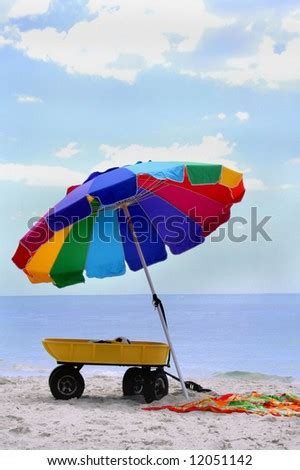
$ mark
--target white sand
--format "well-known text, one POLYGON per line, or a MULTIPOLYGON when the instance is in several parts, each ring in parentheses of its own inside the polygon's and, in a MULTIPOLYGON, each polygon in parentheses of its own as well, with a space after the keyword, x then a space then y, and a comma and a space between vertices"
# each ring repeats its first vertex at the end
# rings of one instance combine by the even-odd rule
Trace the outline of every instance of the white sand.
MULTIPOLYGON (((121 377, 107 376, 86 376, 86 390, 80 400, 74 399, 66 402, 54 400, 50 394, 46 377, 10 378, 0 377, 0 449, 7 449, 300 449, 300 419, 295 417, 291 418, 239 414, 223 415, 206 412, 194 412, 186 414, 179 414, 168 411, 144 411, 142 398, 123 398, 121 391, 121 377)), ((200 381, 203 386, 211 387, 219 393, 238 392, 249 392, 255 389, 259 392, 280 393, 287 392, 300 393, 300 385, 283 380, 248 378, 215 377, 200 381)), ((157 404, 172 404, 185 402, 177 384, 171 381, 170 394, 157 404)), ((194 393, 191 398, 196 399, 202 395, 194 393)))

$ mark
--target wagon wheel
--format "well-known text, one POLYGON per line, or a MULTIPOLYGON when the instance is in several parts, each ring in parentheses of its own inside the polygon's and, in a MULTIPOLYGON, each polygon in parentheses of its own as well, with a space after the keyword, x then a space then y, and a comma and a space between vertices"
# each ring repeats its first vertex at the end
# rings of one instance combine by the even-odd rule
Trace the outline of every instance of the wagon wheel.
POLYGON ((139 395, 143 393, 144 384, 147 373, 141 368, 137 367, 133 367, 128 369, 125 373, 123 377, 122 386, 124 396, 128 396, 139 395))
POLYGON ((49 386, 52 394, 54 398, 63 400, 67 400, 73 398, 80 398, 84 390, 85 386, 84 380, 82 376, 77 369, 73 367, 65 366, 59 366, 52 372, 49 378, 49 386))
POLYGON ((150 403, 155 400, 159 400, 168 394, 168 380, 166 375, 163 369, 157 369, 154 371, 150 372, 146 378, 145 377, 145 382, 143 392, 146 403, 150 403))
POLYGON ((72 368, 72 366, 64 364, 62 364, 60 365, 55 368, 54 368, 50 374, 48 381, 49 386, 50 388, 50 384, 53 374, 54 374, 59 370, 65 369, 64 370, 72 368))

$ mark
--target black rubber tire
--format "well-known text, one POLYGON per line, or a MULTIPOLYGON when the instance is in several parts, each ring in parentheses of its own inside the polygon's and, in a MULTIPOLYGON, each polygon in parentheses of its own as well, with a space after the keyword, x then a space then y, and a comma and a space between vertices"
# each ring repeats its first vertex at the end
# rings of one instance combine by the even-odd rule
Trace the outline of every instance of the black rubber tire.
POLYGON ((168 394, 169 388, 168 379, 165 373, 162 369, 157 369, 151 372, 146 376, 145 381, 144 388, 143 392, 146 403, 150 403, 155 400, 159 400, 168 394))
POLYGON ((60 365, 55 368, 54 368, 50 374, 48 381, 49 386, 50 388, 50 384, 53 374, 55 374, 58 370, 67 369, 69 370, 71 366, 63 364, 61 365, 60 365))
POLYGON ((73 367, 65 366, 59 366, 50 374, 49 381, 49 386, 52 394, 55 399, 68 400, 72 398, 80 398, 82 395, 85 387, 85 383, 83 378, 79 371, 73 367))
POLYGON ((139 367, 133 367, 128 369, 125 373, 123 377, 122 386, 124 396, 130 396, 143 394, 144 384, 146 376, 146 371, 139 367))

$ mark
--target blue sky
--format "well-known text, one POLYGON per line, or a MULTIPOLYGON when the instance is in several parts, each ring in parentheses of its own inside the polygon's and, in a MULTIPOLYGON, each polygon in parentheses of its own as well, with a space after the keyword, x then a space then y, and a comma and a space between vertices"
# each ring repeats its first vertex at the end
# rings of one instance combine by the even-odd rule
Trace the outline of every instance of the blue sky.
MULTIPOLYGON (((166 262, 152 267, 151 272, 161 292, 199 293, 204 292, 299 292, 299 258, 300 144, 299 121, 300 97, 300 11, 298 2, 211 0, 187 0, 183 14, 181 1, 165 2, 153 0, 78 0, 62 2, 55 0, 4 0, 0 8, 0 183, 2 188, 1 275, 1 295, 40 294, 140 293, 148 291, 142 273, 129 273, 121 279, 90 280, 85 284, 60 291, 49 285, 30 285, 23 274, 9 260, 25 230, 28 219, 42 213, 63 195, 67 185, 79 182, 94 169, 130 163, 149 158, 155 160, 178 159, 220 162, 245 172, 247 193, 242 203, 233 208, 233 215, 249 218, 251 207, 258 207, 259 216, 273 216, 266 227, 272 239, 234 243, 227 239, 219 243, 209 241, 179 258, 170 256, 166 262)), ((237 233, 249 233, 249 225, 236 228, 237 233)))

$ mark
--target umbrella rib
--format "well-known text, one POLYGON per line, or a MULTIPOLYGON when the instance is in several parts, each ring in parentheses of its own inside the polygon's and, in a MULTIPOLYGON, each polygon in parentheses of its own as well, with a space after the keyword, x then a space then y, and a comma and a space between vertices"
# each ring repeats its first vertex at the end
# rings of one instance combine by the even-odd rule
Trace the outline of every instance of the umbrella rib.
MULTIPOLYGON (((180 188, 182 192, 183 191, 188 193, 189 192, 203 198, 213 202, 221 205, 222 209, 221 213, 225 213, 226 208, 230 208, 234 203, 234 201, 231 201, 225 204, 205 194, 199 193, 195 191, 194 192, 191 188, 187 188, 183 187, 185 188, 180 188)), ((159 190, 162 185, 157 186, 153 186, 146 189, 145 190, 145 197, 150 197, 152 192, 157 196, 158 196, 162 197, 155 191, 159 190)), ((165 187, 167 187, 171 186, 176 188, 180 186, 175 184, 170 180, 169 179, 167 183, 165 183, 165 187)), ((232 196, 232 191, 230 191, 230 192, 232 196)), ((173 204, 170 202, 171 205, 175 205, 173 204)), ((137 201, 140 199, 136 199, 137 201)))
POLYGON ((148 197, 153 196, 153 193, 161 187, 163 186, 167 187, 170 186, 170 183, 165 181, 166 180, 160 180, 155 182, 147 188, 143 188, 136 198, 135 199, 136 202, 138 202, 148 197))

